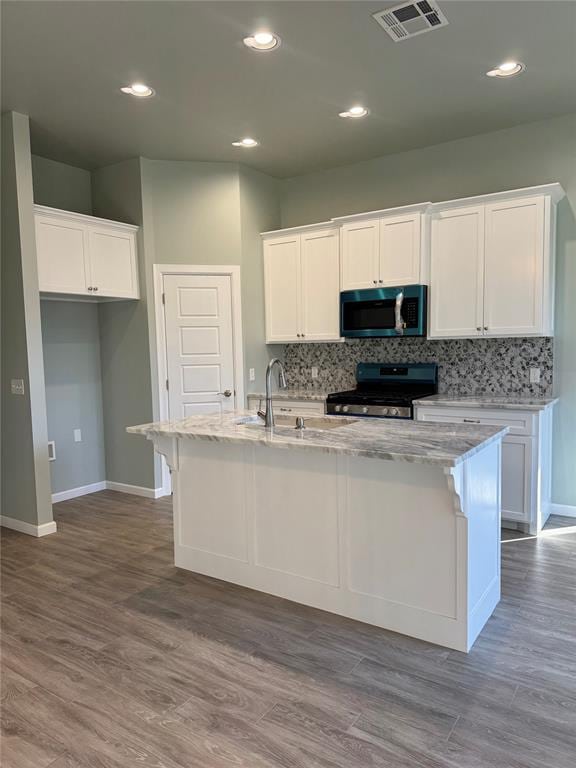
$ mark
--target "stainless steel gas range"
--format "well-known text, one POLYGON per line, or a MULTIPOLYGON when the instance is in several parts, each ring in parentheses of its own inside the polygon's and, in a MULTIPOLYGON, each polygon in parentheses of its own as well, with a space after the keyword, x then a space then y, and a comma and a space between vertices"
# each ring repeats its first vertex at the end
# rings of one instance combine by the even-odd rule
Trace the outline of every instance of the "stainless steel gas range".
POLYGON ((433 363, 358 363, 356 373, 357 387, 352 390, 329 394, 327 398, 327 414, 402 419, 413 419, 413 400, 437 393, 437 365, 433 363))

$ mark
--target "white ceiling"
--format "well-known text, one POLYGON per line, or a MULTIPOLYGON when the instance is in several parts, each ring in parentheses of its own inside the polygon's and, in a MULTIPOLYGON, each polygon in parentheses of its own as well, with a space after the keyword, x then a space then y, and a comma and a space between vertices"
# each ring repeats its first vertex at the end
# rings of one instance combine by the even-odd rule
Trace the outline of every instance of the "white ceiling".
POLYGON ((114 2, 76 0, 72 2, 3 0, 2 7, 2 108, 30 114, 33 150, 40 155, 91 168, 141 154, 149 158, 223 161, 238 160, 272 175, 285 177, 480 133, 574 111, 576 100, 576 3, 571 0, 439 0, 450 25, 401 43, 394 43, 370 15, 396 2, 277 1, 273 2, 171 2, 167 0, 114 2), (282 36, 280 50, 266 54, 252 52, 242 45, 242 37, 264 25, 282 36), (508 80, 487 79, 484 71, 510 57, 527 63, 526 73, 508 80), (121 85, 142 80, 157 90, 155 98, 141 101, 119 93, 121 85), (368 105, 372 114, 363 120, 342 120, 336 114, 357 101, 368 105), (230 142, 247 134, 258 139, 262 146, 251 150, 233 148, 230 142))

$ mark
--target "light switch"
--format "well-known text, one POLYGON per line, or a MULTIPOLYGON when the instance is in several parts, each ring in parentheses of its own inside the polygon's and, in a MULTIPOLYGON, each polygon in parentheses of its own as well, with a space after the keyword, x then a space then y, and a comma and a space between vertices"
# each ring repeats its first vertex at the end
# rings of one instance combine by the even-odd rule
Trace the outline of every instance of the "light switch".
POLYGON ((74 441, 77 442, 81 442, 82 440, 81 429, 74 429, 74 441))
POLYGON ((530 383, 532 383, 536 384, 540 383, 541 375, 541 373, 540 368, 530 368, 529 371, 529 379, 530 383))
POLYGON ((254 368, 250 368, 249 371, 249 380, 251 381, 255 381, 255 370, 254 368))
POLYGON ((24 395, 24 379, 11 379, 11 393, 14 395, 24 395))
POLYGON ((312 379, 317 379, 319 374, 319 370, 318 367, 313 366, 311 369, 311 375, 312 379))

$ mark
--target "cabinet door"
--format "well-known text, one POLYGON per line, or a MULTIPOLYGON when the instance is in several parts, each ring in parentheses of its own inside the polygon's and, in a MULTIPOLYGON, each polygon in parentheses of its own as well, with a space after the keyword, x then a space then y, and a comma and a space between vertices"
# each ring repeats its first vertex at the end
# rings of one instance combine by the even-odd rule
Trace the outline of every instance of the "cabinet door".
POLYGON ((431 278, 429 302, 430 329, 428 334, 430 338, 457 337, 474 337, 482 335, 483 315, 483 264, 484 242, 484 206, 440 211, 432 221, 431 266, 431 278))
POLYGON ((337 340, 340 336, 339 327, 339 285, 340 281, 339 240, 337 230, 319 230, 301 234, 301 251, 300 255, 301 273, 301 338, 307 341, 337 340))
POLYGON ((300 235, 264 240, 264 247, 266 338, 267 343, 300 341, 300 235))
POLYGON ((380 238, 379 285, 392 286, 419 284, 421 271, 421 223, 422 217, 420 213, 382 219, 380 223, 380 238))
POLYGON ((88 280, 88 264, 85 231, 84 225, 72 221, 58 220, 36 215, 35 220, 39 291, 76 294, 87 294, 88 280))
POLYGON ((502 202, 486 205, 486 214, 484 326, 485 335, 505 336, 535 334, 542 333, 542 321, 544 278, 544 201, 542 197, 536 197, 502 202))
POLYGON ((138 298, 138 291, 135 237, 131 232, 116 231, 102 227, 88 229, 88 246, 90 266, 90 285, 94 294, 100 296, 138 298))
POLYGON ((502 518, 511 521, 529 523, 531 518, 532 496, 531 486, 533 437, 507 436, 502 442, 502 481, 501 498, 502 518))
POLYGON ((379 219, 344 223, 341 230, 342 254, 341 290, 353 290, 371 288, 378 285, 379 273, 379 235, 380 223, 379 219))

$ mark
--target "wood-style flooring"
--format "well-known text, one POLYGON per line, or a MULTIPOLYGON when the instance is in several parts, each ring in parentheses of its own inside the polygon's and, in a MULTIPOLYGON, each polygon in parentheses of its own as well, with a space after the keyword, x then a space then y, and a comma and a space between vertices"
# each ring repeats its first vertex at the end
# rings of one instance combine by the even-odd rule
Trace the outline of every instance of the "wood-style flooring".
POLYGON ((55 506, 59 532, 40 540, 2 529, 3 601, 2 768, 377 768, 574 768, 576 750, 576 533, 506 542, 503 546, 503 600, 468 656, 174 568, 172 564, 170 504, 105 491, 55 506))

